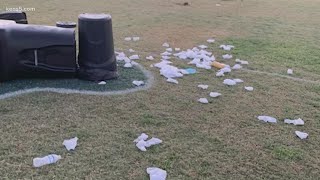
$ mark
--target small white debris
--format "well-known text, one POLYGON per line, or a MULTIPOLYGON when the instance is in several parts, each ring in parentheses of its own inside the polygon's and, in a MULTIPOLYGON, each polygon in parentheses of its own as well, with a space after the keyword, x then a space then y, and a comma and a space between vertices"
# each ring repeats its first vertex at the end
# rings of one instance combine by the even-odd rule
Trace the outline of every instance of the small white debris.
POLYGON ((134 65, 138 65, 139 64, 134 61, 131 61, 131 63, 134 67, 134 65))
POLYGON ((170 83, 178 84, 178 81, 172 78, 168 78, 166 81, 170 83))
POLYGON ((106 85, 106 82, 105 81, 101 81, 97 84, 102 85, 106 85))
POLYGON ((253 91, 255 89, 253 87, 245 86, 245 88, 244 86, 245 90, 249 91, 253 91))
POLYGON ((208 104, 209 103, 207 99, 208 98, 202 98, 198 99, 199 102, 204 104, 208 104))
POLYGON ((210 97, 214 97, 215 98, 221 96, 221 93, 215 92, 210 92, 209 96, 210 94, 210 97))
POLYGON ((243 65, 248 65, 249 64, 248 61, 237 59, 234 61, 237 63, 239 63, 243 65))
POLYGON ((216 74, 217 77, 221 77, 224 76, 224 72, 222 71, 218 71, 216 74))
POLYGON ((273 117, 267 116, 258 116, 258 119, 265 122, 276 123, 277 123, 277 119, 273 117))
POLYGON ((148 60, 154 60, 154 57, 153 56, 149 56, 145 58, 148 60))
POLYGON ((223 84, 225 84, 229 86, 232 86, 237 84, 237 82, 231 79, 225 79, 223 82, 223 84))
POLYGON ((308 134, 300 131, 295 131, 295 134, 301 139, 306 139, 308 136, 308 134))
POLYGON ((132 53, 136 51, 132 49, 129 49, 130 50, 128 51, 132 53))
POLYGON ((136 147, 140 150, 145 152, 146 150, 146 146, 147 144, 145 140, 140 140, 136 145, 136 147))
POLYGON ((199 45, 198 47, 202 49, 207 49, 208 47, 204 45, 199 45))
POLYGON ((162 56, 162 59, 167 60, 171 59, 171 57, 167 56, 162 56))
POLYGON ((304 121, 300 118, 298 119, 293 120, 287 119, 286 120, 285 118, 284 123, 289 124, 300 125, 304 125, 304 121))
POLYGON ((220 48, 222 48, 224 50, 229 51, 233 49, 235 47, 231 45, 221 45, 220 48))
POLYGON ((288 69, 287 72, 287 74, 292 75, 293 74, 293 70, 292 69, 288 69))
POLYGON ((151 139, 146 141, 146 146, 147 148, 152 146, 155 145, 163 143, 161 142, 163 141, 157 138, 152 137, 151 139))
POLYGON ((129 59, 134 60, 138 60, 139 58, 139 56, 137 55, 133 55, 129 57, 129 59))
POLYGON ((224 54, 226 55, 222 55, 223 59, 226 59, 227 60, 232 58, 233 56, 229 54, 224 54))
POLYGON ((125 63, 124 66, 126 68, 132 68, 134 66, 129 62, 127 63, 125 63))
POLYGON ((131 41, 133 39, 131 37, 127 37, 123 40, 127 41, 131 41))
POLYGON ((49 154, 51 155, 48 155, 44 157, 38 157, 33 159, 33 166, 36 167, 40 167, 46 165, 53 164, 60 160, 61 159, 63 158, 59 155, 53 154, 49 154))
POLYGON ((165 51, 167 52, 165 52, 160 55, 164 56, 168 56, 172 54, 172 53, 165 51))
POLYGON ((210 43, 214 43, 215 41, 215 39, 208 39, 207 42, 210 43))
POLYGON ((161 46, 165 47, 169 47, 171 46, 167 43, 165 43, 161 46))
POLYGON ((132 83, 137 86, 139 86, 144 85, 144 81, 138 81, 134 80, 132 83))
POLYGON ((171 48, 167 48, 166 51, 171 52, 174 50, 171 48))
POLYGON ((198 86, 198 87, 205 90, 205 89, 209 89, 207 88, 210 86, 201 84, 199 85, 198 86))
POLYGON ((63 145, 65 146, 68 151, 73 150, 74 150, 77 145, 78 138, 76 136, 75 138, 69 139, 63 141, 63 145))
POLYGON ((222 5, 220 4, 216 4, 217 7, 220 7, 222 5))
POLYGON ((140 39, 140 37, 133 37, 133 39, 132 37, 133 41, 139 41, 140 39))
POLYGON ((242 83, 245 82, 241 79, 232 79, 237 83, 242 83))
POLYGON ((148 139, 148 135, 144 133, 142 133, 138 138, 133 141, 134 142, 136 143, 140 141, 141 140, 147 140, 148 139))
POLYGON ((243 67, 239 64, 235 64, 232 68, 233 70, 237 70, 242 68, 243 67))
POLYGON ((167 174, 167 172, 166 171, 156 167, 150 167, 148 168, 147 169, 147 173, 149 174, 150 178, 150 180, 166 180, 167 174))
POLYGON ((175 48, 175 51, 180 51, 182 49, 179 48, 175 48))

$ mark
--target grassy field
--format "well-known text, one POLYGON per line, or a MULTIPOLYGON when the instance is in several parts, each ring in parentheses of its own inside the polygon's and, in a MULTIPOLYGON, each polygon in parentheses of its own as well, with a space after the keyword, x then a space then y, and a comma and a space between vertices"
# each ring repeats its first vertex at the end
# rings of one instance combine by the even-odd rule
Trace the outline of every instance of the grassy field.
MULTIPOLYGON (((269 75, 244 71, 234 72, 227 77, 244 79, 246 85, 251 85, 256 89, 251 93, 245 92, 241 86, 227 87, 222 84, 222 79, 215 77, 215 71, 200 70, 198 74, 180 79, 178 85, 166 83, 157 70, 149 67, 152 62, 140 60, 143 65, 155 74, 156 82, 152 89, 123 96, 112 96, 108 97, 73 95, 64 95, 52 93, 35 93, 0 101, 0 176, 4 179, 148 179, 145 169, 153 165, 168 171, 168 179, 188 180, 201 179, 319 179, 320 167, 320 32, 320 4, 318 0, 223 0, 190 0, 190 6, 182 6, 177 4, 185 1, 173 0, 105 0, 93 1, 81 0, 73 1, 53 0, 40 2, 40 0, 2 0, 0 8, 21 6, 37 8, 35 12, 28 12, 30 23, 54 25, 57 20, 77 21, 78 14, 85 12, 103 12, 112 14, 116 49, 135 49, 142 56, 163 53, 162 43, 168 42, 174 47, 189 48, 204 43, 209 37, 215 37, 218 42, 210 47, 219 60, 223 52, 217 48, 222 43, 233 44, 237 47, 231 52, 235 57, 248 60, 250 64, 248 68, 253 70, 270 73, 269 75), (132 141, 142 132, 158 137, 164 141, 162 145, 154 147, 143 153, 138 151, 132 141), (32 168, 32 159, 49 153, 61 154, 65 158, 55 165, 48 166, 38 169, 32 168), (210 99, 210 104, 204 105, 198 103, 196 99, 208 96, 208 92, 196 88, 199 83, 210 85, 209 91, 219 91, 224 95, 218 99, 210 99), (79 137, 79 145, 75 152, 68 153, 61 144, 63 140, 75 136, 79 137), (274 116, 280 120, 278 124, 266 124, 258 121, 256 116, 264 114, 274 116), (283 124, 283 118, 300 118, 305 119, 305 126, 299 127, 283 124), (288 68, 294 68, 294 77, 314 82, 297 81, 272 75, 273 73, 285 75, 288 68), (303 141, 295 137, 294 130, 309 132, 309 138, 303 141), (136 43, 124 42, 124 37, 134 35, 140 36, 142 40, 136 43)), ((174 61, 175 66, 184 67, 185 63, 174 61)))

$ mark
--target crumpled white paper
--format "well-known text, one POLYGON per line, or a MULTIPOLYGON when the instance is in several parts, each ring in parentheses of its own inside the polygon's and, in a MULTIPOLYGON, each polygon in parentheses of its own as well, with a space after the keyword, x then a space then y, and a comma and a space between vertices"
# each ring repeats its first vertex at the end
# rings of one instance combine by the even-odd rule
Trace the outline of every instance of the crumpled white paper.
POLYGON ((68 151, 73 150, 76 148, 78 139, 79 138, 75 137, 73 138, 64 140, 63 143, 63 144, 66 148, 68 151))
POLYGON ((287 72, 287 74, 292 75, 293 74, 293 70, 292 69, 288 69, 287 72))
POLYGON ((198 47, 202 49, 206 49, 209 48, 205 45, 199 45, 198 47))
POLYGON ((233 81, 235 81, 237 83, 241 83, 245 82, 241 79, 233 79, 233 81))
POLYGON ((147 148, 152 146, 155 145, 161 144, 163 141, 161 139, 152 137, 152 138, 146 141, 146 146, 147 148))
POLYGON ((148 135, 144 133, 142 133, 138 138, 133 141, 134 142, 136 143, 140 141, 141 140, 147 140, 148 139, 148 135))
POLYGON ((231 86, 232 86, 237 84, 237 82, 231 79, 226 79, 223 81, 223 85, 224 84, 231 86))
POLYGON ((232 58, 233 56, 229 54, 224 54, 226 55, 222 55, 223 59, 226 59, 227 60, 232 58))
POLYGON ((138 60, 139 58, 139 56, 137 55, 133 55, 129 57, 129 59, 134 60, 138 60))
POLYGON ((255 88, 248 86, 243 87, 245 88, 245 90, 249 91, 253 91, 254 89, 255 88))
POLYGON ((304 125, 304 121, 300 118, 292 120, 288 119, 286 119, 285 118, 284 123, 289 124, 300 125, 304 125))
POLYGON ((166 81, 170 83, 178 84, 178 81, 172 78, 168 78, 166 81))
POLYGON ((235 47, 232 45, 220 45, 220 48, 224 50, 229 51, 233 49, 235 47))
POLYGON ((300 132, 302 131, 295 131, 295 134, 301 139, 306 139, 308 137, 308 133, 300 132))
POLYGON ((146 59, 149 60, 154 60, 154 57, 152 56, 147 56, 146 59))
POLYGON ((209 103, 207 99, 208 98, 202 98, 198 99, 199 102, 204 104, 208 104, 209 103))
POLYGON ((198 85, 198 87, 205 90, 206 88, 207 90, 209 86, 207 85, 202 84, 198 85))
POLYGON ((215 98, 221 96, 221 93, 215 92, 210 92, 209 96, 210 94, 210 97, 214 97, 215 98))
POLYGON ((235 64, 232 68, 232 69, 237 70, 242 68, 243 67, 239 64, 235 64))
POLYGON ((150 167, 148 168, 147 169, 147 173, 149 174, 150 178, 150 180, 166 180, 167 174, 167 172, 166 171, 156 167, 150 167))
POLYGON ((140 81, 134 80, 132 83, 137 86, 139 86, 144 85, 144 81, 140 81))
POLYGON ((277 123, 277 119, 273 117, 269 116, 258 116, 258 119, 265 122, 276 123, 277 123))
POLYGON ((237 59, 234 61, 237 63, 239 63, 243 65, 248 65, 249 64, 248 61, 237 59))
POLYGON ((172 53, 166 51, 160 54, 163 56, 168 56, 172 54, 172 53))

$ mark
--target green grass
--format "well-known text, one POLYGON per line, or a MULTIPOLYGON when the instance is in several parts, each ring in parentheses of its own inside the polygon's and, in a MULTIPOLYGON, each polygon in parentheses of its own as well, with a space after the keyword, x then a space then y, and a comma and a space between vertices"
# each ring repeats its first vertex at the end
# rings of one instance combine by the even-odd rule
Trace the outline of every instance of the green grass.
MULTIPOLYGON (((153 62, 142 60, 138 61, 155 74, 155 85, 151 89, 122 96, 105 97, 77 95, 64 95, 52 93, 35 93, 0 101, 0 120, 1 140, 0 153, 1 179, 147 179, 146 167, 155 166, 165 169, 168 173, 168 179, 186 180, 241 179, 319 179, 320 164, 319 137, 320 122, 319 110, 320 84, 297 81, 276 76, 240 71, 233 72, 224 78, 240 78, 244 80, 243 84, 233 87, 227 87, 222 84, 223 78, 215 78, 216 70, 198 70, 197 74, 186 76, 179 80, 179 85, 168 84, 159 74, 158 69, 149 67, 153 62), (138 151, 132 141, 142 132, 162 139, 164 143, 143 153, 138 151), (56 164, 37 169, 31 166, 32 158, 49 153, 59 153, 65 158, 56 164), (75 152, 68 153, 61 144, 64 138, 79 136, 79 145, 75 152), (208 96, 210 91, 217 91, 223 94, 218 99, 209 98, 210 103, 206 105, 198 104, 197 99, 208 96), (285 124, 281 121, 286 118, 301 118, 305 120, 305 125, 301 127, 285 124), (266 124, 257 120, 257 115, 269 115, 278 118, 278 124, 266 124), (302 141, 294 135, 295 130, 309 132, 309 138, 302 141), (205 91, 197 88, 197 84, 209 84, 209 89, 205 91), (252 86, 256 89, 252 92, 244 91, 242 86, 252 86)), ((14 0, 4 0, 1 5, 35 7, 38 11, 28 13, 29 22, 39 24, 53 24, 58 20, 66 20, 77 21, 77 14, 84 12, 104 12, 112 14, 116 49, 126 50, 132 47, 141 57, 153 54, 159 59, 159 54, 164 51, 162 44, 168 41, 173 47, 190 48, 202 44, 210 37, 215 37, 218 42, 210 47, 218 61, 226 62, 233 65, 233 61, 222 61, 221 56, 224 52, 217 47, 221 44, 233 44, 237 47, 231 52, 235 57, 248 60, 250 64, 248 69, 284 75, 289 67, 296 73, 292 76, 308 80, 319 81, 320 33, 319 27, 320 5, 317 0, 267 0, 263 1, 247 0, 222 1, 218 0, 190 0, 188 7, 176 5, 174 1, 142 0, 104 0, 92 2, 83 0, 71 1, 54 0, 41 3, 35 0, 22 1, 14 0), (142 37, 140 42, 124 42, 124 37, 135 35, 142 37), (221 7, 217 7, 215 3, 221 3, 221 7)), ((172 60, 177 67, 190 67, 184 61, 172 60)))

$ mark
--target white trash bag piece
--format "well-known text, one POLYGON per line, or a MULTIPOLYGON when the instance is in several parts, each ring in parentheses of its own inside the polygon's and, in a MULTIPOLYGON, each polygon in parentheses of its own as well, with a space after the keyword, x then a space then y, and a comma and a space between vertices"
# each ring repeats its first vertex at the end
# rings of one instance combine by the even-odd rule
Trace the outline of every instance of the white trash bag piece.
POLYGON ((33 159, 33 166, 35 167, 39 167, 50 164, 54 164, 55 163, 61 159, 63 158, 59 155, 53 154, 51 154, 44 157, 40 157, 36 158, 33 159))
POLYGON ((73 138, 64 140, 63 143, 63 144, 66 148, 68 151, 73 150, 76 148, 78 139, 79 138, 75 137, 73 138))
POLYGON ((237 82, 231 79, 225 79, 223 82, 223 84, 230 86, 233 86, 237 84, 237 82))
POLYGON ((156 167, 150 167, 148 168, 147 169, 147 173, 149 174, 150 178, 150 180, 166 180, 167 174, 167 172, 166 171, 156 167))
POLYGON ((148 139, 148 135, 144 133, 142 133, 138 138, 133 141, 133 142, 137 143, 141 140, 145 140, 144 141, 148 139))
POLYGON ((277 119, 273 117, 267 116, 258 116, 258 119, 261 121, 273 123, 277 123, 277 119))
POLYGON ((295 131, 295 134, 301 139, 306 139, 308 136, 308 134, 300 131, 295 131))
POLYGON ((304 125, 304 121, 300 118, 298 119, 293 120, 287 119, 286 120, 285 118, 284 123, 288 124, 299 125, 304 125))
POLYGON ((292 75, 293 74, 293 70, 292 69, 288 69, 287 72, 288 75, 292 75))
POLYGON ((140 140, 136 145, 136 147, 140 150, 144 152, 146 151, 146 146, 147 144, 145 140, 140 140))
POLYGON ((211 38, 206 41, 209 43, 214 43, 215 41, 216 40, 211 38))
POLYGON ((210 92, 209 96, 210 94, 210 97, 214 97, 215 98, 221 96, 221 93, 215 92, 210 92))
POLYGON ((151 139, 146 141, 146 147, 150 147, 154 145, 161 144, 162 142, 163 141, 158 138, 156 138, 152 137, 151 139))

